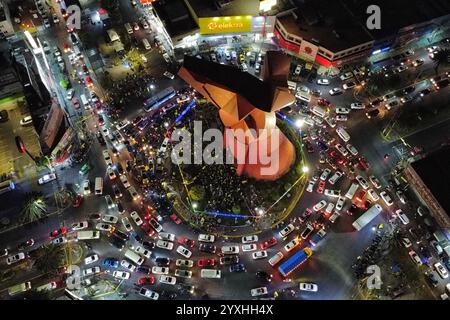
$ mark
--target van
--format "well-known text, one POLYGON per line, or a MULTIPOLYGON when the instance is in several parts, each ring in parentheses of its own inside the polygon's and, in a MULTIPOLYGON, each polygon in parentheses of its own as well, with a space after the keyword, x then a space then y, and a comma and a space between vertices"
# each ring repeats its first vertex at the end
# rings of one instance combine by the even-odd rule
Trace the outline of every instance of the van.
POLYGON ((78 231, 77 234, 77 240, 86 240, 99 239, 100 237, 100 231, 94 230, 85 230, 83 231, 78 231))
POLYGON ((336 132, 341 139, 345 142, 348 142, 350 140, 350 136, 349 135, 342 127, 338 127, 336 130, 336 132))
POLYGON ((86 110, 90 109, 90 105, 89 102, 86 97, 85 94, 81 94, 80 97, 80 99, 83 105, 86 110))
POLYGON ((201 278, 217 278, 217 279, 221 278, 221 272, 220 270, 210 269, 202 269, 201 272, 201 278))
POLYGON ((282 260, 284 256, 282 252, 279 252, 277 253, 268 260, 269 264, 272 266, 276 265, 276 264, 282 260))
POLYGON ((133 34, 133 30, 130 24, 129 23, 125 23, 124 26, 128 34, 133 34))
POLYGON ((138 265, 142 265, 145 259, 145 258, 135 252, 130 249, 128 249, 125 253, 125 257, 132 261, 133 262, 138 265))
POLYGON ((311 110, 311 112, 315 115, 319 116, 319 117, 323 118, 326 114, 325 110, 319 106, 314 106, 311 110))
POLYGON ((103 191, 103 178, 101 177, 96 177, 95 180, 95 194, 98 195, 102 195, 103 191))
POLYGON ((142 39, 142 44, 143 42, 144 47, 146 50, 150 50, 151 48, 150 44, 147 39, 143 38, 145 39, 142 39))

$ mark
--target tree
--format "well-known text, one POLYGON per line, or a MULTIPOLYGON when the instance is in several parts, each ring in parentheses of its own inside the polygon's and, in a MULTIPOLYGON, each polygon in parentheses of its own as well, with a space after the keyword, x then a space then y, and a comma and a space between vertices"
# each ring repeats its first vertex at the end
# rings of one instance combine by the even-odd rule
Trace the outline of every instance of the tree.
POLYGON ((47 211, 47 204, 41 194, 32 192, 27 195, 27 200, 25 200, 24 205, 22 211, 22 218, 24 222, 33 222, 37 221, 46 215, 47 211))
POLYGON ((438 70, 440 66, 446 65, 450 63, 450 49, 443 49, 436 52, 433 57, 435 71, 437 75, 438 71, 438 70))
POLYGON ((205 194, 205 191, 203 187, 199 185, 194 185, 189 191, 189 196, 192 201, 200 201, 204 198, 205 194))
POLYGON ((64 260, 64 256, 63 252, 59 246, 53 245, 42 246, 42 248, 40 251, 40 255, 35 261, 34 267, 38 270, 45 273, 57 273, 58 269, 62 267, 64 260))
POLYGON ((129 50, 127 53, 126 57, 127 59, 130 63, 133 69, 137 69, 143 65, 142 63, 142 59, 139 53, 136 49, 132 48, 134 49, 129 50))

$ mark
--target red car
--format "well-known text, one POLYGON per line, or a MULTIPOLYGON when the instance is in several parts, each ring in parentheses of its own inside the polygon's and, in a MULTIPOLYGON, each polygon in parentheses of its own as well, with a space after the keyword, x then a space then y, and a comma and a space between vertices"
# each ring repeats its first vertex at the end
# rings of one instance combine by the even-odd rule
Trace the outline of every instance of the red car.
POLYGON ((213 259, 199 259, 197 263, 199 267, 211 266, 211 267, 215 265, 215 260, 213 259))
POLYGON ((323 193, 324 191, 324 187, 325 189, 326 182, 322 180, 321 181, 320 179, 319 184, 316 190, 319 193, 323 193))
POLYGON ((336 162, 340 164, 344 164, 345 160, 338 154, 336 150, 333 150, 329 152, 329 156, 336 159, 336 162))
POLYGON ((195 245, 195 240, 192 240, 188 238, 183 237, 178 240, 178 243, 187 246, 185 247, 189 247, 193 248, 195 245))
POLYGON ((360 157, 359 156, 358 161, 359 163, 364 170, 367 171, 369 170, 369 165, 367 161, 364 159, 366 158, 360 157))
POLYGON ((365 190, 360 190, 357 194, 356 196, 356 200, 360 202, 363 200, 366 194, 366 191, 365 190))
POLYGON ((50 238, 55 238, 61 235, 63 235, 67 233, 67 229, 65 227, 61 227, 61 228, 55 230, 50 233, 50 238))
POLYGON ((89 86, 89 88, 93 87, 93 83, 91 78, 90 76, 86 76, 85 78, 85 82, 88 88, 89 86))
POLYGON ((73 207, 76 208, 80 207, 81 203, 82 205, 83 199, 83 195, 79 194, 78 193, 73 202, 73 207))
POLYGON ((79 109, 80 108, 80 104, 77 98, 73 98, 72 101, 73 106, 75 109, 79 109))
POLYGON ((66 43, 64 43, 63 48, 64 53, 67 53, 71 51, 71 50, 70 46, 66 43))
POLYGON ((274 237, 272 237, 272 238, 264 242, 260 245, 261 249, 264 250, 269 248, 277 244, 277 239, 274 237))
POLYGON ((151 227, 147 222, 145 222, 141 225, 141 228, 149 237, 153 237, 155 234, 155 230, 152 228, 151 227))
POLYGON ((171 216, 170 214, 170 218, 175 224, 179 225, 177 224, 181 224, 182 221, 179 219, 175 213, 174 212, 171 216))
POLYGON ((143 285, 154 284, 155 280, 155 278, 151 276, 147 277, 142 277, 138 279, 138 283, 139 285, 143 285))
POLYGON ((328 102, 328 100, 323 98, 319 98, 318 100, 318 104, 322 106, 327 106, 331 104, 329 100, 328 102))

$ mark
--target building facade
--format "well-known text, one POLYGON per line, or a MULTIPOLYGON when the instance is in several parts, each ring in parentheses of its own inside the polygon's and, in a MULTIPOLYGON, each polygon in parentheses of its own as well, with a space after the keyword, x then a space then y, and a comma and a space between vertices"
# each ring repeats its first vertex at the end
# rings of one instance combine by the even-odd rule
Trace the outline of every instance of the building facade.
POLYGON ((9 9, 7 4, 5 0, 0 0, 0 39, 4 39, 14 34, 14 30, 11 19, 9 9))

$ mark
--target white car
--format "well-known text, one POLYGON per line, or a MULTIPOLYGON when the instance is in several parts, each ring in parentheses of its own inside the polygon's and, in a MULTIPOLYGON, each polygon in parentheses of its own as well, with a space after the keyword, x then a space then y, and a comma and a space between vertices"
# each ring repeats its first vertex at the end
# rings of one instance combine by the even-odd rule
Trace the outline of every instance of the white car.
POLYGON ((203 234, 199 234, 198 239, 198 241, 205 242, 213 243, 215 240, 215 236, 213 235, 203 234))
POLYGON ((166 70, 163 74, 164 76, 172 80, 176 77, 171 73, 167 71, 166 70))
POLYGON ((259 251, 253 252, 252 257, 255 260, 266 258, 268 255, 267 251, 265 250, 261 250, 263 251, 259 251))
POLYGON ((175 234, 170 233, 166 232, 160 232, 158 235, 158 237, 162 240, 174 242, 176 237, 175 234))
POLYGON ((192 268, 194 264, 193 260, 187 260, 181 259, 177 259, 176 262, 176 266, 179 267, 183 267, 192 268))
POLYGON ((256 235, 252 235, 248 236, 243 236, 242 239, 242 243, 246 244, 249 243, 257 242, 258 240, 258 236, 256 235))
POLYGON ((85 181, 84 179, 82 186, 84 195, 89 195, 91 192, 90 185, 90 181, 86 179, 85 181))
POLYGON ((107 165, 108 166, 112 166, 113 163, 109 153, 108 150, 103 150, 102 152, 104 160, 107 165))
POLYGON ((325 181, 326 181, 326 180, 331 172, 332 171, 328 168, 325 168, 320 177, 320 180, 325 181))
POLYGON ((404 204, 406 204, 406 199, 403 192, 401 190, 397 190, 399 191, 396 191, 396 194, 400 201, 401 202, 404 204))
POLYGON ((406 215, 401 209, 399 209, 395 211, 395 214, 399 219, 401 221, 403 225, 408 225, 410 221, 408 217, 406 215))
POLYGON ((248 252, 253 251, 257 249, 257 245, 253 243, 251 244, 245 244, 241 246, 243 252, 248 252))
POLYGON ((393 202, 392 198, 390 196, 386 191, 382 191, 380 194, 381 197, 387 206, 392 206, 393 202))
POLYGON ((370 189, 367 191, 370 197, 373 201, 378 201, 380 198, 378 194, 372 189, 370 189))
POLYGON ((71 227, 72 230, 82 230, 87 228, 88 226, 88 222, 86 221, 80 221, 82 222, 73 223, 71 227))
MULTIPOLYGON (((325 189, 324 191, 324 195, 326 196, 333 197, 339 197, 340 195, 340 190, 325 189)), ((332 204, 331 202, 329 205, 332 204)))
POLYGON ((131 186, 129 182, 128 181, 127 177, 124 175, 120 175, 119 178, 123 184, 126 189, 130 188, 131 186))
POLYGON ((125 217, 121 219, 122 224, 127 232, 129 232, 133 231, 133 228, 128 218, 129 217, 125 217))
POLYGON ((318 290, 318 285, 314 283, 305 283, 301 282, 303 283, 299 283, 299 290, 304 291, 313 292, 317 292, 318 290))
POLYGON ((312 180, 309 180, 308 185, 306 189, 306 191, 311 193, 312 191, 313 193, 313 188, 315 184, 316 183, 312 180))
POLYGON ((280 231, 279 232, 280 237, 283 238, 288 236, 291 232, 295 230, 295 228, 293 224, 290 224, 288 225, 280 231))
POLYGON ((337 213, 336 211, 330 216, 329 220, 331 223, 335 223, 335 222, 340 215, 338 211, 337 213))
POLYGON ((238 254, 239 252, 239 246, 225 245, 227 246, 222 246, 221 250, 222 254, 238 254))
POLYGON ((56 238, 51 241, 51 244, 55 245, 59 245, 67 242, 68 241, 66 237, 63 236, 61 237, 56 238))
POLYGON ((19 253, 14 255, 12 255, 7 257, 6 262, 9 266, 10 265, 26 258, 25 254, 22 252, 19 253))
POLYGON ((56 24, 59 23, 60 20, 59 19, 57 15, 55 14, 53 14, 52 18, 54 23, 56 24))
POLYGON ((289 252, 299 245, 300 245, 300 241, 298 239, 294 239, 292 240, 284 246, 284 250, 287 252, 289 252))
MULTIPOLYGON (((116 203, 112 201, 112 199, 110 195, 106 195, 105 198, 105 199, 108 209, 112 209, 116 207, 117 205, 116 203)), ((117 221, 113 223, 115 223, 118 221, 116 220, 117 221)))
POLYGON ((87 265, 95 262, 99 260, 99 256, 96 254, 92 254, 94 255, 87 256, 84 260, 85 265, 87 265))
POLYGON ((438 262, 434 264, 434 267, 439 275, 442 277, 440 278, 447 279, 448 277, 448 272, 446 268, 439 262, 438 262))
POLYGON ((137 191, 134 187, 129 187, 128 190, 133 201, 136 201, 141 197, 137 191))
POLYGON ((412 241, 411 243, 410 239, 405 237, 406 238, 402 238, 401 240, 402 244, 406 247, 404 248, 408 248, 412 246, 412 241))
POLYGON ((372 184, 373 184, 376 189, 380 189, 381 188, 381 184, 380 182, 375 176, 371 175, 370 177, 369 175, 369 179, 372 184))
POLYGON ((358 102, 356 103, 351 103, 350 105, 351 109, 359 110, 361 109, 365 109, 366 105, 365 107, 365 104, 358 102))
POLYGON ((335 110, 336 114, 342 114, 346 115, 350 113, 350 109, 348 108, 341 107, 337 107, 335 110))
POLYGON ((327 79, 318 79, 317 82, 317 84, 322 85, 329 85, 330 83, 331 82, 327 79))
POLYGON ((136 211, 134 211, 130 213, 130 216, 136 224, 138 226, 142 225, 143 223, 143 222, 139 215, 136 211))
POLYGON ((328 125, 332 128, 334 128, 336 126, 336 122, 335 118, 329 116, 325 116, 327 117, 324 117, 324 119, 328 125))
POLYGON ((167 250, 172 250, 174 245, 172 242, 162 240, 158 240, 156 243, 156 246, 159 248, 167 250))
POLYGON ((343 93, 342 89, 338 88, 334 88, 330 90, 329 89, 329 94, 332 96, 337 95, 343 93))
POLYGON ((346 90, 350 89, 356 86, 356 83, 353 81, 348 82, 343 84, 343 89, 346 90))
POLYGON ((343 81, 347 80, 353 77, 354 76, 352 72, 348 72, 344 73, 344 74, 340 76, 340 79, 343 81))
POLYGON ((25 126, 30 124, 34 121, 32 121, 32 117, 31 116, 28 116, 24 117, 24 118, 20 120, 20 125, 25 126))
POLYGON ((159 281, 161 283, 171 285, 175 285, 176 283, 176 277, 172 276, 165 275, 161 275, 159 281))
POLYGON ((135 248, 134 251, 140 255, 147 257, 145 258, 150 258, 152 252, 148 250, 141 246, 139 246, 135 248))
POLYGON ((341 211, 345 203, 345 197, 342 197, 340 196, 337 201, 335 207, 335 212, 337 212, 341 211))
POLYGON ((118 217, 111 215, 105 215, 102 217, 102 221, 113 224, 116 224, 118 221, 118 217))
POLYGON ((175 276, 178 277, 187 278, 191 278, 193 273, 192 271, 181 269, 176 269, 175 272, 175 276))
POLYGON ((181 245, 177 247, 176 252, 178 253, 186 258, 190 258, 192 256, 192 252, 183 246, 182 247, 181 245))
POLYGON ((120 265, 124 268, 130 270, 128 271, 134 272, 136 268, 136 266, 130 262, 124 259, 124 260, 121 261, 120 265))
POLYGON ((319 211, 324 208, 327 204, 328 203, 324 200, 321 200, 321 201, 317 203, 313 206, 313 210, 317 212, 318 211, 319 211))
POLYGON ((268 291, 267 287, 258 287, 260 288, 255 288, 250 291, 252 297, 261 296, 261 295, 265 295, 269 292, 268 291))
POLYGON ((345 115, 340 115, 342 114, 338 115, 335 117, 336 121, 347 121, 348 119, 349 118, 345 115))
POLYGON ((86 276, 96 274, 101 272, 101 271, 100 267, 96 266, 97 267, 94 267, 86 269, 83 270, 83 276, 86 276))
POLYGON ((417 253, 413 250, 412 250, 408 253, 410 257, 417 265, 422 265, 422 262, 420 258, 417 253))
POLYGON ((75 92, 74 89, 70 88, 72 89, 68 89, 66 93, 66 98, 67 100, 71 100, 73 97, 75 92))
POLYGON ((99 223, 96 225, 96 229, 102 231, 106 231, 108 232, 113 230, 113 226, 109 224, 103 223, 99 223))
POLYGON ((327 208, 326 206, 325 213, 327 214, 331 214, 335 206, 334 203, 330 203, 332 202, 328 203, 327 208))
POLYGON ((169 272, 169 268, 165 267, 153 266, 152 269, 152 273, 154 274, 163 275, 167 275, 169 272))
POLYGON ((369 185, 366 179, 360 175, 357 175, 356 178, 357 181, 365 191, 366 190, 369 188, 369 185))
POLYGON ((140 295, 153 300, 158 300, 159 298, 159 294, 156 292, 146 288, 141 288, 139 292, 139 296, 140 295))
POLYGON ((117 178, 117 177, 114 171, 111 167, 108 167, 107 170, 107 175, 109 176, 110 180, 113 180, 117 178))
POLYGON ((294 71, 294 75, 298 76, 299 75, 300 75, 302 68, 302 66, 301 65, 297 65, 294 71))
POLYGON ((116 277, 114 278, 125 280, 130 278, 130 273, 125 271, 117 271, 117 270, 113 272, 113 277, 116 277))
POLYGON ((341 144, 339 143, 335 145, 335 147, 344 157, 348 155, 348 150, 341 144))
POLYGON ((347 144, 346 147, 349 152, 354 156, 356 156, 358 154, 358 150, 351 144, 347 144))
POLYGON ((345 174, 341 171, 339 170, 338 169, 328 181, 328 182, 333 185, 345 174))
POLYGON ((44 25, 46 28, 50 28, 51 26, 49 21, 46 17, 43 21, 44 25))
POLYGON ((48 173, 50 174, 45 174, 43 177, 39 178, 38 183, 40 185, 41 185, 45 184, 54 180, 56 180, 56 174, 54 173, 48 173))

